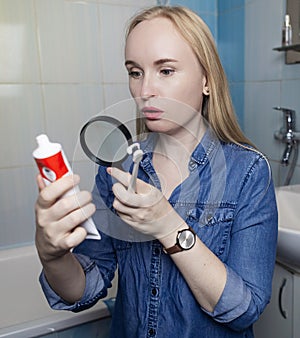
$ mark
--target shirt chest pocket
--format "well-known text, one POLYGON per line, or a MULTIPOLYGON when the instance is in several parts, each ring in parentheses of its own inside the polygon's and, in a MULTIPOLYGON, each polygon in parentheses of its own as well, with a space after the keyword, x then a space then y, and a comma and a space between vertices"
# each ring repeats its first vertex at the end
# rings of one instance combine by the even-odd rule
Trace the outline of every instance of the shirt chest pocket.
POLYGON ((206 205, 199 208, 194 208, 189 210, 188 213, 187 223, 193 228, 198 236, 205 245, 221 259, 224 261, 228 253, 230 242, 230 233, 234 218, 234 207, 218 207, 210 205, 206 205))

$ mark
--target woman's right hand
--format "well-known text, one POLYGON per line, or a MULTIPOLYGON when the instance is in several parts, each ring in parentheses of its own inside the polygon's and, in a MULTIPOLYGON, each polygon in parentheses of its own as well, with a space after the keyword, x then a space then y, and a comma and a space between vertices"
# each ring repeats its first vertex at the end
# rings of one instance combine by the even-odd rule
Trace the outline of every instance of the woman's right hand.
POLYGON ((80 179, 78 175, 73 175, 64 177, 46 186, 42 179, 41 175, 37 175, 37 182, 39 189, 39 194, 35 205, 36 225, 36 246, 42 263, 46 263, 62 257, 69 252, 74 247, 81 243, 86 237, 86 231, 83 227, 78 226, 95 212, 95 207, 92 202, 92 198, 90 193, 86 191, 81 191, 72 196, 63 196, 70 190, 79 183, 80 179))

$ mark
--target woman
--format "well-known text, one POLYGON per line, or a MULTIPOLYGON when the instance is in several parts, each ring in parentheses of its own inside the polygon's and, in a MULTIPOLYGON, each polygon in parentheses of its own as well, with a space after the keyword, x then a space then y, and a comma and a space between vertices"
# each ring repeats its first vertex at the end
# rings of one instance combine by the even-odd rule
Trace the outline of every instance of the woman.
POLYGON ((44 269, 40 279, 49 303, 53 308, 80 311, 91 306, 106 295, 115 271, 118 267, 118 291, 112 323, 112 337, 253 337, 252 325, 258 318, 270 299, 277 238, 277 213, 273 186, 267 161, 242 134, 235 119, 225 76, 210 33, 203 21, 190 10, 178 7, 157 7, 144 10, 131 21, 126 38, 125 63, 129 76, 129 88, 138 108, 137 130, 142 139, 141 146, 145 154, 140 164, 136 194, 127 191, 130 178, 128 163, 124 163, 124 171, 114 168, 99 168, 94 191, 94 199, 97 209, 94 218, 102 234, 102 241, 84 240, 86 232, 77 225, 96 211, 88 192, 79 193, 78 198, 82 207, 72 198, 59 199, 79 178, 66 177, 45 188, 38 176, 40 192, 36 207, 37 230, 36 244, 44 269), (134 234, 134 241, 126 237, 127 230, 119 236, 111 229, 121 229, 122 225, 134 234))

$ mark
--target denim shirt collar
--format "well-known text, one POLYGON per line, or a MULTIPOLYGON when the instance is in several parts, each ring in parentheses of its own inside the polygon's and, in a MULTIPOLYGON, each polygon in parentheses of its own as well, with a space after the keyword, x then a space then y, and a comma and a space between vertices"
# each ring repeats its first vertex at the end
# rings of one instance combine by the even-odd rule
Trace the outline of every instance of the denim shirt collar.
MULTIPOLYGON (((220 144, 220 142, 215 134, 209 126, 206 131, 203 137, 199 143, 196 147, 191 155, 189 167, 197 165, 202 165, 202 166, 206 165, 209 160, 213 154, 220 144)), ((158 135, 155 133, 150 133, 146 140, 141 142, 141 147, 144 152, 144 156, 141 162, 141 166, 144 168, 148 168, 149 165, 152 160, 153 156, 153 152, 157 139, 158 135)))

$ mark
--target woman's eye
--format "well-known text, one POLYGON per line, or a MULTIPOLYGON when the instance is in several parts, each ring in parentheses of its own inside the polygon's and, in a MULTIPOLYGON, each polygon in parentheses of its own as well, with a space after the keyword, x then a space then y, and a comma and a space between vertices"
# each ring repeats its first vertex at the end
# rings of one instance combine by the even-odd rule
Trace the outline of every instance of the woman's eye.
POLYGON ((140 71, 132 71, 134 70, 128 72, 129 76, 135 79, 137 79, 141 77, 142 76, 142 72, 140 71))
POLYGON ((174 69, 166 68, 162 69, 160 71, 162 75, 167 76, 171 75, 175 72, 174 69))

